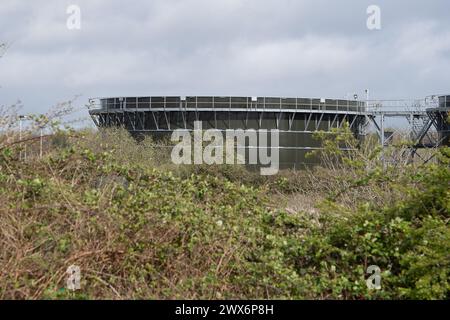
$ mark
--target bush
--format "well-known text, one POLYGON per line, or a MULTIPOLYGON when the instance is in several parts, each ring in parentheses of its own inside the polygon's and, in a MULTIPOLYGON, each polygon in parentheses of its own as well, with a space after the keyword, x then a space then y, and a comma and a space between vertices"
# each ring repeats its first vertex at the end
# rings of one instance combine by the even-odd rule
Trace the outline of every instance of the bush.
MULTIPOLYGON (((449 184, 450 178, 450 153, 448 148, 441 150, 440 163, 425 166, 404 177, 401 182, 397 181, 389 183, 389 187, 403 193, 404 197, 389 205, 377 202, 359 202, 357 210, 352 210, 334 200, 325 201, 321 207, 321 214, 317 220, 280 216, 282 223, 278 231, 279 236, 270 249, 283 253, 284 259, 278 263, 298 275, 306 275, 301 282, 312 291, 312 297, 356 299, 378 298, 401 299, 448 299, 450 295, 450 228, 449 224, 450 198, 449 184), (378 291, 367 290, 366 282, 368 265, 376 265, 382 269, 382 289, 378 291)), ((365 183, 374 182, 369 179, 365 183)))
POLYGON ((21 299, 39 298, 62 299, 119 299, 128 298, 239 299, 449 299, 450 232, 449 223, 450 195, 449 149, 441 149, 440 162, 419 167, 408 167, 396 174, 374 162, 369 170, 361 170, 360 159, 356 155, 343 171, 351 170, 352 174, 345 176, 345 184, 336 181, 332 193, 320 206, 320 214, 286 212, 281 206, 269 208, 274 189, 278 192, 298 192, 300 187, 287 173, 264 181, 238 167, 198 167, 186 169, 158 165, 152 149, 115 135, 99 142, 94 136, 87 135, 82 142, 62 138, 60 147, 41 159, 18 161, 18 151, 10 147, 0 154, 0 240, 2 247, 0 254, 0 298, 21 299), (74 293, 65 289, 66 269, 73 264, 80 266, 82 274, 82 289, 74 293), (368 265, 378 265, 381 270, 382 290, 369 290, 366 284, 368 265), (111 143, 118 138, 122 143, 111 143), (372 198, 364 195, 377 194, 372 198))
POLYGON ((71 148, 30 163, 3 157, 0 161, 1 168, 8 178, 0 180, 0 196, 2 209, 0 238, 3 244, 0 265, 2 272, 0 279, 0 298, 230 298, 265 297, 265 292, 260 284, 250 287, 245 283, 254 283, 253 274, 249 273, 248 259, 264 237, 261 228, 262 218, 269 213, 263 204, 262 195, 255 189, 212 176, 194 175, 184 178, 176 177, 172 172, 146 168, 132 164, 118 165, 110 153, 97 153, 88 149, 71 148), (72 264, 80 265, 83 276, 83 295, 73 295, 65 291, 65 271, 72 264))

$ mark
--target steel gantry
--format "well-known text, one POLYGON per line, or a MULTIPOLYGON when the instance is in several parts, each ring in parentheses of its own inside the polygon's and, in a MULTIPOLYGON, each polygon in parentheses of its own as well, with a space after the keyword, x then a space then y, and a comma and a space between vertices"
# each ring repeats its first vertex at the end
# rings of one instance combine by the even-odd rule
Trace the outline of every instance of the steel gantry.
MULTIPOLYGON (((423 148, 435 148, 448 143, 448 116, 450 107, 449 96, 439 96, 435 95, 417 100, 379 100, 367 101, 367 116, 368 120, 372 125, 379 139, 380 144, 383 149, 392 144, 394 138, 397 137, 404 141, 408 141, 409 146, 408 151, 410 161, 415 156, 421 157, 417 150, 423 148), (386 128, 386 119, 400 119, 406 120, 407 126, 402 126, 394 130, 386 128)), ((430 158, 421 159, 429 162, 430 158)))

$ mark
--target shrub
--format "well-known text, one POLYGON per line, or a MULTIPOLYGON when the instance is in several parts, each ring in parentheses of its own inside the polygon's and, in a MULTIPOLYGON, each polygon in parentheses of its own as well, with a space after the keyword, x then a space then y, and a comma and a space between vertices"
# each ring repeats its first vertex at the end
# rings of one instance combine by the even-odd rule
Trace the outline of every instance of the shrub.
POLYGON ((342 172, 330 186, 331 193, 320 205, 320 215, 306 212, 288 213, 280 206, 273 208, 273 192, 298 192, 301 188, 288 172, 266 180, 246 172, 242 168, 229 166, 181 168, 158 164, 152 144, 146 146, 118 133, 99 141, 95 134, 85 133, 83 140, 60 138, 64 143, 41 159, 19 161, 18 151, 12 147, 4 149, 0 158, 0 298, 23 299, 37 298, 64 299, 183 298, 306 299, 449 299, 450 234, 449 221, 450 197, 449 149, 441 149, 439 162, 416 167, 406 165, 400 173, 374 160, 369 170, 362 170, 361 158, 354 154, 351 162, 343 159, 346 168, 321 172, 321 179, 342 172), (65 289, 66 269, 73 264, 80 266, 82 274, 82 289, 74 293, 65 289), (366 284, 368 265, 376 265, 381 268, 382 290, 369 290, 366 284))

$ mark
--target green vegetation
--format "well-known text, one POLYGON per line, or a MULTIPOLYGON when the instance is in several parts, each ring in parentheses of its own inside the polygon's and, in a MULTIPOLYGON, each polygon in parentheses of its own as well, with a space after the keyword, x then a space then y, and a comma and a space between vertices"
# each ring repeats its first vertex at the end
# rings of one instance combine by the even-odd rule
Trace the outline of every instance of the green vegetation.
POLYGON ((235 298, 254 299, 448 299, 450 295, 450 228, 449 223, 450 201, 450 150, 444 147, 437 153, 438 161, 422 164, 383 167, 379 160, 379 150, 363 144, 351 152, 339 153, 335 146, 358 144, 345 129, 330 135, 317 134, 326 148, 317 155, 323 158, 323 166, 308 172, 283 172, 274 177, 262 177, 237 166, 213 166, 177 167, 170 164, 163 146, 156 146, 149 138, 137 144, 124 130, 97 132, 61 132, 46 140, 44 157, 29 156, 26 161, 19 158, 24 146, 5 139, 0 141, 0 299, 157 299, 174 298, 197 299, 235 298), (81 289, 75 292, 66 291, 66 270, 71 264, 81 267, 81 289), (372 264, 381 268, 381 290, 368 290, 366 269, 372 264), (293 210, 289 203, 298 199, 313 198, 313 206, 302 207, 302 200, 293 210))

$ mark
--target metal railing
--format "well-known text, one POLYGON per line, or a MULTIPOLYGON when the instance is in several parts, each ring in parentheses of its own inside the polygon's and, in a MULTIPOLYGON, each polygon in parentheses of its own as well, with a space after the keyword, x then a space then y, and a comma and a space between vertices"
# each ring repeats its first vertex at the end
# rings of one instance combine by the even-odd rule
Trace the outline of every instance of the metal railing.
POLYGON ((434 97, 428 97, 424 99, 414 99, 392 100, 373 100, 367 101, 367 113, 372 113, 425 113, 428 108, 434 108, 439 106, 439 98, 432 96, 434 97))
POLYGON ((89 100, 88 108, 91 110, 109 110, 132 109, 194 109, 198 110, 211 109, 221 109, 270 110, 274 109, 281 110, 286 109, 295 110, 317 110, 338 111, 359 112, 361 113, 366 111, 366 103, 361 101, 351 100, 318 99, 308 98, 291 98, 269 97, 225 97, 213 96, 207 97, 195 96, 191 96, 184 99, 180 97, 134 97, 112 98, 94 98, 89 100))

